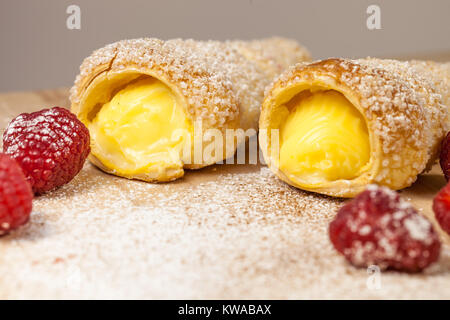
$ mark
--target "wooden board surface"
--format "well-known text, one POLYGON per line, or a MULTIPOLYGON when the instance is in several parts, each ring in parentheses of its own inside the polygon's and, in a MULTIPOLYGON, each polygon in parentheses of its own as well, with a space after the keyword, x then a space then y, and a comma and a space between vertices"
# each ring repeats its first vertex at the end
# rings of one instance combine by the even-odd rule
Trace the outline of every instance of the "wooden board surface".
MULTIPOLYGON (((297 190, 281 182, 262 165, 222 165, 188 172, 184 179, 169 184, 150 184, 122 179, 104 173, 87 163, 82 172, 69 184, 58 190, 35 199, 32 217, 28 225, 5 237, 0 238, 0 298, 282 298, 446 298, 450 298, 450 266, 449 237, 441 232, 444 245, 440 261, 423 274, 409 275, 394 272, 382 273, 381 288, 374 289, 367 285, 369 276, 366 271, 349 266, 332 248, 327 237, 327 224, 343 201, 297 190)), ((4 129, 8 122, 18 114, 56 105, 65 107, 69 106, 67 89, 34 92, 0 94, 0 128, 4 129)), ((421 212, 434 221, 431 208, 433 196, 446 184, 439 167, 435 166, 431 172, 421 176, 413 186, 401 192, 421 212)))

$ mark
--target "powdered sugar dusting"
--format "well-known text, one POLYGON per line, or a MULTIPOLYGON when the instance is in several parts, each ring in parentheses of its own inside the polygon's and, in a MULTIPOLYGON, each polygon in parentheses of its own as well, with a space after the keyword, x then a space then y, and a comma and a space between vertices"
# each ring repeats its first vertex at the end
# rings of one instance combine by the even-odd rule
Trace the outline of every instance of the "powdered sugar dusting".
POLYGON ((11 289, 22 283, 27 283, 28 294, 42 297, 56 295, 65 296, 78 293, 66 288, 66 270, 75 269, 82 275, 83 282, 80 296, 93 296, 98 293, 103 296, 178 297, 205 297, 236 296, 245 294, 252 287, 243 283, 242 278, 252 279, 253 284, 278 280, 286 284, 286 275, 294 275, 294 270, 288 267, 295 262, 301 268, 303 249, 317 257, 321 251, 331 251, 326 237, 320 242, 311 241, 319 234, 325 235, 327 223, 339 205, 339 201, 297 191, 276 179, 267 168, 256 168, 248 172, 215 174, 197 185, 186 182, 156 185, 116 178, 102 173, 88 163, 85 168, 73 182, 54 192, 36 199, 30 224, 4 239, 0 246, 3 253, 0 266, 0 276, 13 269, 19 271, 2 282, 2 297, 13 297, 21 292, 11 289), (21 263, 21 268, 12 268, 17 263, 21 263), (302 248, 304 242, 308 243, 308 249, 302 248), (32 253, 33 259, 23 259, 32 253))

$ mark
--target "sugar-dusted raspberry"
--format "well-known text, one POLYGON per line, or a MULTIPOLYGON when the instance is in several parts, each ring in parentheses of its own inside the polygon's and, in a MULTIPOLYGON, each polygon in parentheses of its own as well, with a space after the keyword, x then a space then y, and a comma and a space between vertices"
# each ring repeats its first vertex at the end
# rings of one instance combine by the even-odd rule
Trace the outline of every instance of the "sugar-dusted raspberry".
POLYGON ((450 182, 445 187, 441 189, 435 197, 433 201, 433 209, 435 216, 441 227, 445 231, 450 234, 450 182))
POLYGON ((21 168, 17 162, 8 155, 0 153, 0 235, 6 234, 11 230, 15 229, 27 222, 31 213, 33 196, 30 184, 26 180, 21 168))
POLYGON ((425 268, 438 259, 441 245, 440 241, 430 222, 422 216, 407 202, 400 198, 396 192, 384 187, 371 185, 354 199, 341 207, 334 220, 330 223, 329 230, 330 239, 337 251, 344 255, 347 260, 356 266, 365 267, 376 265, 383 269, 391 269, 412 272, 418 272, 425 268))
POLYGON ((90 143, 89 132, 82 122, 77 119, 69 110, 60 107, 48 108, 37 112, 21 114, 11 121, 6 130, 3 137, 3 151, 15 158, 22 168, 35 193, 39 194, 53 189, 71 181, 83 167, 84 162, 90 151, 90 143))
POLYGON ((441 144, 440 159, 440 165, 443 172, 447 181, 449 181, 450 179, 450 132, 448 132, 446 136, 443 140, 441 144))

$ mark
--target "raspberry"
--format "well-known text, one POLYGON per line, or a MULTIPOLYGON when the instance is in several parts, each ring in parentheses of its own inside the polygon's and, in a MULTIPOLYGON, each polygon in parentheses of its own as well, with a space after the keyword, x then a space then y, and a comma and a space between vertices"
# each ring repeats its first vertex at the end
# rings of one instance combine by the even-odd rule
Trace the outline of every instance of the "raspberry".
POLYGON ((40 194, 53 189, 67 183, 73 179, 83 167, 84 162, 90 151, 90 143, 89 132, 82 122, 77 119, 75 115, 66 109, 58 107, 46 109, 37 112, 21 114, 11 121, 6 130, 3 137, 3 149, 5 153, 11 155, 21 166, 35 193, 40 194))
POLYGON ((450 131, 443 140, 441 144, 440 159, 440 165, 443 172, 447 181, 449 181, 450 177, 450 131))
POLYGON ((433 209, 435 216, 441 227, 444 231, 450 234, 450 183, 443 187, 435 197, 433 201, 433 209))
POLYGON ((6 234, 11 230, 15 229, 24 224, 28 221, 32 207, 32 200, 33 196, 31 188, 29 184, 26 180, 21 168, 16 161, 7 155, 0 153, 0 235, 6 234))
POLYGON ((428 220, 422 216, 408 203, 401 199, 397 193, 385 187, 379 187, 375 185, 371 185, 354 199, 341 207, 334 220, 330 223, 329 230, 330 239, 337 251, 344 255, 349 262, 358 267, 367 267, 371 265, 377 265, 383 269, 391 269, 410 272, 418 272, 437 260, 439 256, 441 244, 437 234, 428 220))

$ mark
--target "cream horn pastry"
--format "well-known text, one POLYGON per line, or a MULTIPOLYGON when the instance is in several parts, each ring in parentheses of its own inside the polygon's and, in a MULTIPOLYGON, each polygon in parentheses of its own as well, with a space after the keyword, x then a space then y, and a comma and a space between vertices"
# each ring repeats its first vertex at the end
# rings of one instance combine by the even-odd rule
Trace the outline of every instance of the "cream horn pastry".
POLYGON ((396 190, 410 186, 420 174, 435 162, 441 141, 449 127, 447 108, 450 102, 450 63, 444 64, 417 61, 405 62, 368 58, 359 60, 339 59, 329 59, 308 64, 300 63, 285 72, 267 89, 261 112, 259 139, 266 163, 277 176, 289 184, 301 189, 337 197, 353 197, 371 183, 387 186, 396 190))
POLYGON ((197 169, 216 163, 233 155, 238 144, 251 134, 256 134, 264 88, 289 65, 309 60, 309 53, 293 40, 274 38, 248 42, 232 41, 227 42, 183 40, 177 39, 165 41, 147 38, 121 41, 109 45, 96 51, 83 62, 71 93, 72 110, 89 129, 91 136, 91 162, 106 172, 120 176, 154 182, 176 180, 184 175, 184 169, 197 169), (250 130, 248 135, 218 143, 219 136, 225 137, 227 129, 237 129, 250 130), (214 148, 207 148, 214 142, 214 148))

